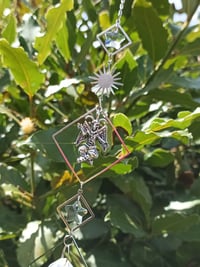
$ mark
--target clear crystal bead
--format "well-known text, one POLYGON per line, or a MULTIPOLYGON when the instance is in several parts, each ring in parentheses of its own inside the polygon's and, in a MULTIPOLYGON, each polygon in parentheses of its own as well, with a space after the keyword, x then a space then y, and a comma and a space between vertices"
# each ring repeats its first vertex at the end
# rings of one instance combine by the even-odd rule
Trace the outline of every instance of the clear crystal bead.
POLYGON ((82 206, 80 201, 79 200, 75 201, 72 205, 67 205, 65 206, 66 216, 68 222, 71 223, 81 224, 83 220, 83 217, 88 213, 87 209, 82 206))
POLYGON ((106 30, 102 32, 97 35, 97 39, 109 55, 110 56, 112 56, 129 46, 132 42, 130 38, 126 33, 123 28, 119 25, 115 25, 117 24, 113 25, 106 30))
POLYGON ((117 30, 111 30, 113 31, 108 31, 105 35, 105 47, 110 48, 115 48, 113 49, 118 50, 122 47, 121 46, 125 39, 125 36, 122 34, 117 30))

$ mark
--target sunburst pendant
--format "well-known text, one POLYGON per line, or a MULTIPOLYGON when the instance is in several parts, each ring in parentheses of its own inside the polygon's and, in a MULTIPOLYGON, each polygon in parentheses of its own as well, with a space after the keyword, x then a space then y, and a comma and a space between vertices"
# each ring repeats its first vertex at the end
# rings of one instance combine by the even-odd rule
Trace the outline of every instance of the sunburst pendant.
POLYGON ((120 72, 115 73, 115 70, 106 70, 104 67, 102 72, 100 69, 99 73, 95 73, 94 75, 96 76, 89 77, 93 80, 92 84, 94 85, 91 90, 99 97, 105 95, 108 97, 109 97, 110 93, 114 94, 114 89, 117 90, 118 88, 118 86, 122 86, 123 84, 117 81, 121 80, 122 79, 118 77, 120 73, 120 72))

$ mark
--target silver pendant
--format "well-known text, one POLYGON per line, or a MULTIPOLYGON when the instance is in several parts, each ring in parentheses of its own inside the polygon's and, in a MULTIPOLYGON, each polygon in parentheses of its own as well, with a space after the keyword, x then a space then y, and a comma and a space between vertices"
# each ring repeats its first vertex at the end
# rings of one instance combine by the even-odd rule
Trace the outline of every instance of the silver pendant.
POLYGON ((48 267, 73 267, 73 266, 69 261, 67 258, 61 258, 57 260, 49 265, 48 267))
POLYGON ((109 147, 109 145, 107 139, 107 128, 106 121, 104 118, 98 119, 100 118, 95 118, 91 115, 89 115, 85 117, 85 121, 82 123, 78 123, 77 126, 80 131, 77 138, 75 142, 75 144, 78 148, 79 156, 77 159, 77 163, 87 162, 91 165, 93 165, 93 160, 97 158, 98 158, 99 154, 96 143, 97 141, 102 151, 105 152, 109 147))
POLYGON ((94 93, 99 97, 103 97, 101 96, 106 95, 108 98, 110 94, 110 93, 114 94, 114 90, 118 90, 118 86, 122 86, 123 84, 118 81, 122 79, 117 76, 120 74, 119 72, 115 73, 114 74, 115 70, 109 70, 111 69, 106 70, 105 67, 102 72, 100 69, 99 73, 95 73, 95 74, 96 75, 88 77, 90 78, 94 81, 92 81, 93 86, 91 89, 93 93, 94 93))

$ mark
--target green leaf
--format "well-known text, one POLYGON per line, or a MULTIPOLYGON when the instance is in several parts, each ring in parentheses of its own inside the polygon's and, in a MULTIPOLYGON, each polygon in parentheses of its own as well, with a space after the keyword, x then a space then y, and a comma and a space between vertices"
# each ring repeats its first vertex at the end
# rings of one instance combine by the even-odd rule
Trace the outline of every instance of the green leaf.
POLYGON ((12 14, 10 14, 9 17, 7 26, 6 26, 2 32, 2 37, 3 37, 11 44, 15 41, 16 35, 16 19, 14 15, 12 14))
POLYGON ((82 3, 82 4, 84 7, 84 9, 87 13, 89 18, 92 22, 96 22, 98 17, 97 14, 95 6, 95 3, 91 0, 83 0, 82 3))
POLYGON ((162 100, 166 102, 169 102, 175 105, 180 105, 180 106, 192 109, 197 108, 199 105, 199 103, 195 102, 192 97, 189 93, 185 91, 181 92, 178 91, 173 88, 168 88, 167 90, 165 89, 156 89, 152 90, 149 94, 149 97, 159 100, 162 100))
POLYGON ((0 221, 0 240, 5 238, 6 233, 17 233, 25 226, 26 222, 26 216, 25 212, 19 212, 18 207, 17 207, 15 202, 12 202, 12 200, 7 199, 7 206, 2 204, 3 202, 2 200, 0 203, 0 214, 1 212, 0 221), (10 204, 10 206, 8 209, 8 205, 10 204))
POLYGON ((118 163, 111 168, 108 172, 114 171, 113 172, 119 175, 124 175, 131 172, 136 168, 138 167, 138 159, 135 157, 132 158, 127 161, 129 162, 122 162, 118 163))
POLYGON ((122 113, 119 113, 115 114, 112 118, 113 125, 116 127, 118 127, 123 128, 126 132, 127 130, 128 135, 131 135, 132 133, 132 126, 130 121, 127 116, 122 113))
POLYGON ((180 246, 182 243, 182 239, 181 241, 178 237, 171 235, 167 235, 169 236, 158 236, 154 237, 152 241, 154 246, 156 250, 156 251, 160 252, 164 255, 168 252, 173 251, 177 251, 177 250, 180 246))
POLYGON ((155 142, 160 139, 160 136, 155 133, 151 132, 152 133, 146 133, 143 131, 137 131, 134 136, 135 137, 127 137, 126 139, 126 143, 131 150, 141 150, 145 145, 149 145, 154 143, 155 142))
POLYGON ((109 213, 106 218, 106 220, 110 220, 112 225, 120 229, 122 232, 132 234, 137 238, 141 238, 145 235, 144 231, 139 227, 136 217, 134 213, 134 206, 132 206, 131 202, 130 202, 121 196, 113 195, 108 199, 109 213))
POLYGON ((148 129, 148 131, 155 131, 155 132, 159 131, 172 127, 182 129, 184 129, 190 126, 193 121, 194 120, 200 117, 200 108, 198 107, 192 112, 187 111, 185 112, 179 112, 178 114, 178 118, 174 120, 172 119, 163 119, 157 118, 153 121, 148 129))
POLYGON ((154 9, 152 8, 151 4, 143 0, 138 0, 135 2, 134 11, 134 16, 137 29, 137 30, 142 41, 143 47, 148 51, 149 55, 154 62, 158 61, 160 59, 165 55, 168 45, 167 41, 168 35, 166 30, 163 26, 161 20, 154 9))
POLYGON ((120 57, 120 58, 115 65, 116 69, 121 71, 120 77, 122 77, 122 83, 126 86, 123 86, 123 88, 124 92, 128 94, 132 89, 137 79, 137 70, 136 72, 137 67, 137 63, 133 56, 133 55, 129 49, 125 51, 122 57, 120 57))
POLYGON ((39 221, 32 221, 26 225, 28 226, 23 230, 21 238, 17 251, 17 257, 21 267, 26 267, 31 265, 31 267, 37 267, 42 266, 47 259, 48 255, 49 254, 45 254, 46 251, 52 248, 55 243, 56 239, 57 239, 54 234, 55 229, 54 226, 53 227, 51 223, 45 223, 43 224, 39 221), (35 262, 32 265, 31 262, 35 262), (39 259, 36 261, 34 260, 39 259))
POLYGON ((101 244, 96 247, 95 245, 93 251, 94 258, 92 257, 91 256, 90 262, 90 266, 95 267, 119 267, 132 267, 129 262, 125 258, 122 254, 122 250, 117 247, 115 244, 108 241, 105 243, 101 244))
POLYGON ((170 163, 174 161, 174 157, 172 153, 163 149, 159 148, 157 150, 156 148, 153 152, 146 155, 145 156, 145 163, 153 167, 165 167, 169 165, 170 163))
POLYGON ((198 223, 194 223, 189 229, 187 229, 179 234, 178 233, 179 238, 187 242, 192 242, 196 241, 200 242, 200 223, 198 220, 198 223))
MULTIPOLYGON (((47 154, 50 159, 52 159, 57 162, 64 162, 64 160, 60 154, 53 140, 52 136, 57 130, 58 132, 58 128, 54 129, 52 129, 39 131, 32 136, 31 141, 32 142, 41 150, 47 154)), ((62 140, 66 140, 64 136, 62 140)), ((70 146, 68 150, 72 149, 71 148, 70 146)), ((70 131, 70 133, 69 136, 71 133, 70 131)), ((67 141, 67 136, 66 139, 67 141)), ((64 148, 65 150, 65 145, 64 148)), ((67 145, 66 147, 68 148, 67 145)))
POLYGON ((150 1, 156 10, 157 10, 158 14, 163 15, 169 15, 170 6, 168 0, 150 0, 150 1))
POLYGON ((28 186, 24 178, 20 172, 16 169, 13 167, 7 165, 3 163, 0 163, 0 185, 5 184, 10 184, 14 186, 19 187, 19 186, 25 190, 26 189, 28 189, 28 186))
POLYGON ((180 88, 182 87, 188 89, 200 89, 200 79, 199 77, 197 78, 182 77, 177 75, 176 73, 171 73, 171 75, 167 77, 169 78, 165 80, 167 81, 165 82, 171 83, 171 84, 176 86, 180 88))
POLYGON ((197 267, 198 267, 200 261, 200 257, 199 252, 200 242, 184 242, 176 252, 176 257, 177 261, 175 262, 178 262, 178 266, 182 267, 183 266, 187 266, 187 263, 192 261, 192 265, 194 262, 194 266, 197 267))
POLYGON ((89 50, 92 45, 94 39, 93 32, 91 31, 87 33, 89 34, 88 35, 86 41, 85 39, 83 44, 82 44, 80 53, 77 54, 75 60, 75 61, 77 65, 82 63, 82 62, 88 53, 89 50))
POLYGON ((54 7, 52 7, 48 10, 46 15, 47 25, 47 29, 46 33, 42 36, 37 38, 35 42, 35 47, 37 51, 38 49, 38 64, 42 64, 48 56, 50 54, 52 41, 56 40, 56 34, 63 26, 65 22, 66 18, 66 12, 72 10, 73 6, 73 0, 62 0, 60 4, 54 7))
POLYGON ((99 13, 99 18, 100 26, 102 30, 105 30, 110 27, 110 23, 109 12, 104 10, 99 13))
POLYGON ((103 236, 104 236, 109 232, 109 228, 107 224, 101 219, 95 218, 88 224, 84 225, 81 230, 81 235, 83 236, 84 240, 100 238, 103 236), (98 228, 98 232, 97 230, 98 228))
POLYGON ((62 27, 58 32, 56 38, 56 43, 61 53, 66 61, 67 63, 70 60, 71 56, 71 54, 69 46, 69 32, 67 27, 65 23, 64 22, 62 27))
POLYGON ((187 1, 189 0, 182 0, 182 6, 183 4, 182 11, 186 13, 187 13, 188 16, 192 16, 190 15, 193 14, 194 10, 197 9, 198 5, 199 7, 199 0, 187 1))
POLYGON ((4 10, 7 8, 9 8, 11 3, 10 4, 10 0, 0 0, 0 17, 2 20, 4 10))
POLYGON ((200 178, 196 179, 195 180, 191 187, 191 194, 195 196, 200 197, 200 178))
POLYGON ((182 54, 186 55, 190 55, 197 56, 200 54, 200 38, 196 39, 196 40, 192 42, 188 42, 184 44, 184 45, 180 50, 179 52, 182 54))
POLYGON ((186 145, 188 145, 193 138, 192 134, 187 130, 189 129, 184 129, 186 130, 174 131, 170 134, 170 138, 171 137, 177 140, 186 145))
POLYGON ((39 70, 35 62, 31 61, 28 57, 28 56, 22 48, 14 48, 10 46, 8 42, 4 39, 0 39, 0 52, 3 57, 3 64, 4 66, 9 68, 11 71, 14 77, 16 83, 21 86, 25 93, 29 95, 31 98, 40 88, 40 87, 44 80, 44 76, 39 70))
POLYGON ((121 177, 114 177, 112 180, 113 183, 121 190, 126 194, 129 194, 134 201, 138 204, 144 213, 147 221, 149 220, 149 217, 152 204, 152 199, 149 190, 142 177, 139 175, 135 173, 133 176, 128 175, 126 176, 125 180, 121 177))
POLYGON ((192 209, 198 205, 200 205, 200 200, 196 199, 196 200, 187 201, 183 202, 177 201, 171 201, 169 205, 166 208, 165 206, 165 210, 175 210, 179 211, 183 210, 192 209))
POLYGON ((161 139, 168 138, 173 138, 183 143, 184 144, 188 144, 192 138, 192 134, 188 131, 188 129, 174 131, 170 132, 171 131, 155 132, 149 132, 148 134, 148 130, 147 128, 147 132, 141 131, 137 131, 134 136, 128 136, 126 139, 126 144, 130 152, 131 151, 135 151, 133 150, 139 151, 148 145, 153 145, 158 143, 161 139))
POLYGON ((167 262, 169 261, 164 259, 167 258, 164 253, 163 255, 156 250, 153 246, 154 245, 149 245, 148 243, 140 242, 135 242, 133 243, 132 243, 130 251, 130 261, 132 262, 132 266, 137 267, 153 267, 157 266, 161 267, 168 267, 177 266, 175 265, 169 265, 167 262))
POLYGON ((157 217, 156 217, 152 223, 152 232, 154 235, 158 235, 166 233, 172 233, 176 234, 177 233, 181 233, 185 231, 191 227, 199 222, 200 222, 200 219, 198 215, 194 214, 188 215, 184 215, 176 213, 172 213, 174 214, 164 215, 164 214, 157 217))

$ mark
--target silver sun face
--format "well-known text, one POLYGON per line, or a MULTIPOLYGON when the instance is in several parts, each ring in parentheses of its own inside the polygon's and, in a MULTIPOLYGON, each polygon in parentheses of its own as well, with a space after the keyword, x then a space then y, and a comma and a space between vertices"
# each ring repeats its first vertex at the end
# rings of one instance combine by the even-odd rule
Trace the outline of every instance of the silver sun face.
POLYGON ((118 87, 116 86, 122 86, 123 84, 119 82, 118 82, 121 78, 118 77, 119 73, 120 72, 114 73, 114 69, 113 71, 109 70, 107 72, 105 68, 104 67, 103 71, 99 71, 99 73, 95 73, 95 76, 89 77, 93 80, 92 84, 94 85, 91 90, 98 96, 101 96, 106 95, 107 97, 111 94, 110 93, 114 94, 114 89, 116 89, 117 91, 118 87))

